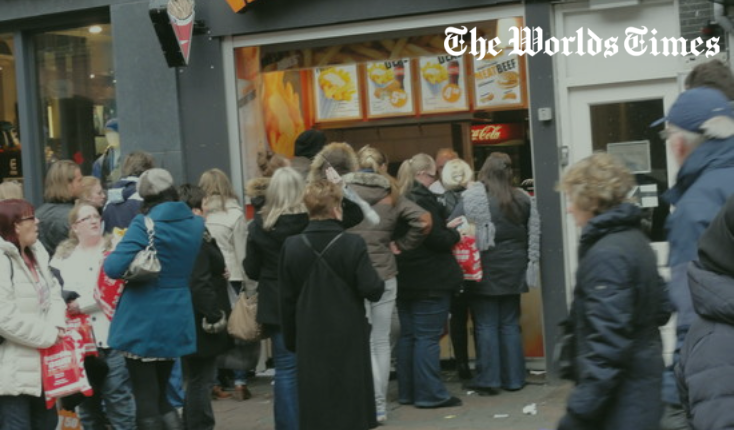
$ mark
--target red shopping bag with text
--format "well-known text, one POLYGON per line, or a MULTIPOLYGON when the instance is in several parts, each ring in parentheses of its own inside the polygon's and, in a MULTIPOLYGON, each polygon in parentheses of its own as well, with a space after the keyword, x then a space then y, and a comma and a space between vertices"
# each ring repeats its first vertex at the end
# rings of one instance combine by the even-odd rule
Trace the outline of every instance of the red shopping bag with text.
POLYGON ((475 238, 467 235, 462 235, 461 240, 456 244, 452 250, 454 256, 462 269, 464 276, 464 280, 478 281, 482 280, 483 272, 481 262, 481 256, 476 244, 475 238))
MULTIPOLYGON (((94 290, 93 296, 95 300, 99 305, 107 318, 111 320, 121 296, 125 285, 125 281, 121 279, 117 280, 109 278, 102 267, 100 270, 98 278, 97 286, 94 290)), ((105 257, 110 254, 105 252, 105 257)))
POLYGON ((61 340, 51 347, 41 350, 43 387, 45 392, 47 408, 51 408, 55 404, 56 399, 80 392, 86 396, 91 396, 93 392, 85 373, 84 366, 84 358, 85 354, 83 336, 76 330, 67 330, 61 340))

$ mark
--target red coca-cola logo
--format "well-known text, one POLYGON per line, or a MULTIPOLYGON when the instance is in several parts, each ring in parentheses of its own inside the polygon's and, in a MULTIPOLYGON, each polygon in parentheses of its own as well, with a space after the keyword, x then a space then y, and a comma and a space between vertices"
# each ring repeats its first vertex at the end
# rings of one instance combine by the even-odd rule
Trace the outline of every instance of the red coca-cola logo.
POLYGON ((472 143, 486 143, 495 144, 514 139, 523 139, 523 128, 521 124, 489 124, 487 125, 479 125, 471 127, 471 139, 472 143))

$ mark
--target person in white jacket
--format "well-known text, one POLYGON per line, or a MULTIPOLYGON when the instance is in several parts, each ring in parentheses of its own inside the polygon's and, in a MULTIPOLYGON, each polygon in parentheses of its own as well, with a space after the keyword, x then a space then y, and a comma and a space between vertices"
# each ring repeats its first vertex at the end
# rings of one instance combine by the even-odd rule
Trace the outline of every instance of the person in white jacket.
MULTIPOLYGON (((206 196, 204 202, 204 214, 206 218, 206 226, 211 235, 215 240, 225 259, 226 267, 229 273, 229 281, 233 291, 232 300, 240 293, 243 286, 244 276, 242 264, 244 260, 247 236, 247 225, 243 209, 238 200, 230 180, 222 170, 215 168, 203 172, 198 185, 204 190, 206 196)), ((246 384, 246 375, 244 371, 235 371, 234 390, 234 397, 240 401, 248 399, 251 395, 246 384)), ((214 395, 220 398, 230 397, 216 385, 214 395)))
POLYGON ((59 278, 65 293, 72 292, 79 296, 69 304, 70 310, 89 315, 99 356, 107 365, 109 369, 99 390, 90 398, 86 398, 79 406, 79 415, 85 430, 105 429, 107 420, 114 430, 123 430, 135 428, 135 407, 129 375, 121 352, 111 349, 107 343, 110 325, 110 321, 94 298, 94 291, 96 287, 100 270, 106 254, 113 248, 111 235, 103 236, 101 217, 96 207, 88 203, 81 202, 76 204, 69 214, 70 238, 59 244, 50 263, 51 270, 59 278))
POLYGON ((3 340, 0 344, 0 429, 54 430, 57 424, 57 413, 55 408, 47 409, 44 397, 40 349, 51 347, 61 339, 65 331, 65 305, 58 285, 48 269, 48 254, 38 239, 38 222, 32 205, 25 200, 11 199, 0 202, 0 336, 3 340))

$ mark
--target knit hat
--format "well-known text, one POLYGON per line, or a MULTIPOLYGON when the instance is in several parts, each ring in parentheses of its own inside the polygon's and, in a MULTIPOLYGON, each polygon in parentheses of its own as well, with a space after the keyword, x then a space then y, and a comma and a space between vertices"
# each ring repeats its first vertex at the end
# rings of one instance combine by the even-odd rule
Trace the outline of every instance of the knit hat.
POLYGON ((294 155, 308 158, 312 160, 321 150, 326 145, 326 137, 322 131, 311 129, 301 133, 297 138, 295 142, 295 150, 294 155))
POLYGON ((680 94, 669 110, 668 115, 658 120, 651 124, 652 127, 659 125, 666 121, 682 129, 696 133, 701 133, 702 125, 714 117, 723 116, 734 118, 734 113, 728 99, 721 91, 707 87, 698 87, 686 91, 680 94))
POLYGON ((137 190, 140 196, 143 198, 156 195, 174 186, 174 182, 172 176, 167 170, 160 168, 153 168, 143 172, 137 185, 137 190))
POLYGON ((699 240, 699 248, 698 252, 701 265, 707 270, 732 277, 734 277, 734 259, 731 258, 734 253, 734 196, 728 199, 724 206, 719 212, 699 240))

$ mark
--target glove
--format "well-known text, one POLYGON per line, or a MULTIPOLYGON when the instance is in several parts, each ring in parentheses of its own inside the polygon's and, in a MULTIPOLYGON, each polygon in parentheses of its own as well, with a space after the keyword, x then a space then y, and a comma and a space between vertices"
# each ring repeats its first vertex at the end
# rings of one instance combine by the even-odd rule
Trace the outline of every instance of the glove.
POLYGON ((221 318, 217 322, 213 323, 208 322, 209 318, 206 317, 202 319, 202 328, 206 333, 213 334, 219 333, 225 330, 227 326, 227 319, 226 315, 224 311, 220 311, 221 318))

